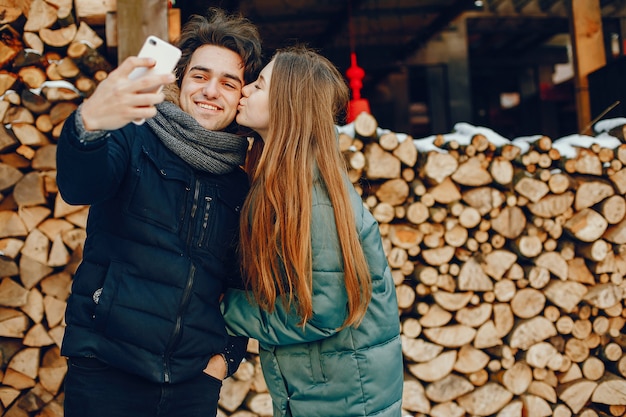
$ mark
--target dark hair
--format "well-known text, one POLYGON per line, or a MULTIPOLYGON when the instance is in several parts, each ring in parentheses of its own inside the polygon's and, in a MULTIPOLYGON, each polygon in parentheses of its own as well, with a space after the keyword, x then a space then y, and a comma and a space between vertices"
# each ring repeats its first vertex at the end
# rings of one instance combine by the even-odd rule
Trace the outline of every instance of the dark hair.
POLYGON ((179 87, 194 52, 200 47, 207 44, 221 46, 231 50, 240 55, 244 64, 244 80, 246 84, 255 80, 262 67, 261 39, 257 27, 241 15, 226 15, 222 9, 216 8, 209 8, 206 16, 198 15, 192 15, 182 28, 180 36, 175 44, 183 51, 181 57, 175 69, 175 73, 179 87))

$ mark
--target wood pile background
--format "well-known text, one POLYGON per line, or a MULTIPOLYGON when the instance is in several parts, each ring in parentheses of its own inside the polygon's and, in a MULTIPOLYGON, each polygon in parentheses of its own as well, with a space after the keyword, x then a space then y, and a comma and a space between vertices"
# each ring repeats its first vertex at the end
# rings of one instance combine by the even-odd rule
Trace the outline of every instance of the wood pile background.
MULTIPOLYGON (((576 147, 576 156, 566 157, 549 137, 540 136, 523 144, 497 144, 478 132, 462 143, 438 134, 424 151, 408 136, 378 129, 375 118, 364 114, 341 131, 340 144, 350 168, 350 176, 379 223, 397 289, 405 361, 404 408, 407 416, 459 417, 464 416, 533 417, 626 416, 626 350, 624 297, 626 292, 626 144, 608 147, 588 138, 589 146, 576 147)), ((65 119, 110 71, 99 32, 87 23, 100 21, 92 16, 83 19, 71 0, 0 0, 0 262, 0 416, 62 416, 63 388, 67 362, 58 354, 64 328, 63 315, 74 271, 80 261, 88 207, 69 206, 60 199, 55 182, 56 140, 65 119)), ((271 403, 258 361, 256 344, 251 340, 248 357, 235 376, 224 381, 219 416, 251 417, 271 415, 271 403)), ((610 133, 623 143, 622 126, 610 133)))

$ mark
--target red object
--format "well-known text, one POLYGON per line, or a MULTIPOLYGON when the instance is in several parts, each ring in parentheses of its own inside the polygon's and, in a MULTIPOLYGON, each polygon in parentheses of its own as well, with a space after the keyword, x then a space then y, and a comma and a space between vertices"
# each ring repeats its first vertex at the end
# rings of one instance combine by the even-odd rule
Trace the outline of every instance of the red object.
POLYGON ((365 73, 363 69, 357 65, 355 52, 351 52, 351 65, 346 72, 349 82, 350 89, 352 90, 352 98, 348 105, 347 123, 351 122, 362 112, 370 113, 369 102, 365 99, 361 98, 361 94, 360 92, 363 85, 362 83, 365 73))

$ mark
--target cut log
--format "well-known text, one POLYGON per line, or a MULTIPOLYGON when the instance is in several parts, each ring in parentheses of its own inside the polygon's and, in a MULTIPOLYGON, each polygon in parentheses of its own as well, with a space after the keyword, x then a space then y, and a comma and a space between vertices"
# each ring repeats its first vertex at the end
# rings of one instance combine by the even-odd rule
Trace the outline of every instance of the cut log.
POLYGON ((477 328, 484 324, 491 316, 493 308, 492 304, 488 303, 484 303, 476 306, 465 307, 457 311, 454 317, 458 323, 471 327, 477 328))
POLYGON ((449 178, 445 178, 442 182, 435 187, 431 188, 430 193, 436 202, 442 204, 448 204, 457 201, 461 200, 461 195, 459 190, 456 184, 449 178))
POLYGON ((432 401, 439 403, 443 403, 455 400, 457 398, 474 390, 474 386, 465 378, 455 374, 448 374, 447 376, 432 383, 427 386, 425 392, 426 397, 432 401))
POLYGON ((515 395, 520 395, 526 392, 532 381, 532 370, 525 362, 516 362, 511 368, 503 372, 501 379, 502 385, 509 391, 515 395))
POLYGON ((101 70, 109 73, 112 69, 111 64, 107 61, 105 57, 100 54, 97 49, 98 46, 92 45, 88 42, 74 42, 67 47, 67 54, 80 70, 84 74, 90 76, 101 70))
POLYGON ((580 183, 576 193, 574 204, 574 210, 579 211, 591 207, 598 203, 615 194, 613 186, 605 181, 599 180, 594 180, 592 181, 585 181, 580 183))
MULTIPOLYGON (((76 34, 72 42, 73 43, 83 43, 96 50, 100 48, 104 43, 103 39, 100 36, 96 31, 92 29, 86 21, 81 20, 76 34)), ((108 72, 112 69, 110 65, 104 65, 102 69, 108 72)), ((68 50, 67 52, 68 56, 73 56, 68 50)))
POLYGON ((430 402, 426 396, 423 385, 412 377, 411 379, 405 379, 404 383, 404 387, 402 395, 402 405, 403 409, 417 413, 423 413, 428 414, 431 410, 430 402))
POLYGON ((429 152, 426 163, 423 169, 425 177, 433 180, 438 184, 442 182, 456 171, 458 167, 458 160, 451 155, 437 152, 429 152))
POLYGON ((547 367, 554 357, 558 356, 558 352, 555 347, 551 344, 547 342, 538 342, 530 347, 526 352, 525 357, 526 363, 532 367, 536 369, 543 369, 547 367))
POLYGON ((429 415, 433 417, 462 417, 465 415, 465 411, 454 402, 448 402, 435 405, 432 408, 429 415))
POLYGON ((9 25, 5 24, 0 27, 0 39, 2 40, 0 43, 0 68, 6 68, 11 61, 20 53, 23 48, 23 45, 18 32, 9 25))
POLYGON ((453 368, 456 358, 457 352, 453 350, 445 351, 435 358, 427 362, 415 364, 409 364, 408 369, 410 373, 422 381, 429 382, 438 381, 450 374, 453 368))
POLYGON ((490 360, 489 356, 483 351, 475 348, 469 344, 461 347, 458 352, 457 359, 454 365, 454 370, 463 374, 469 375, 485 368, 490 360))
POLYGON ((366 175, 368 179, 388 179, 399 178, 401 173, 401 161, 391 154, 385 151, 376 143, 372 143, 367 146, 365 152, 365 156, 367 160, 366 175))
POLYGON ((510 402, 513 397, 512 393, 504 388, 499 384, 491 382, 476 389, 470 393, 458 398, 457 402, 468 414, 479 416, 488 416, 497 412, 510 402))
POLYGON ((529 348, 536 343, 557 335, 557 331, 553 323, 541 316, 522 321, 515 326, 511 334, 509 345, 513 348, 519 348, 525 350, 529 348))
POLYGON ((71 24, 71 25, 57 29, 43 28, 39 30, 39 36, 44 43, 49 46, 58 48, 66 46, 75 38, 77 31, 77 27, 75 24, 71 24))
POLYGON ((22 306, 26 304, 28 299, 28 291, 23 287, 11 279, 7 277, 0 280, 0 306, 11 307, 18 307, 22 306))
POLYGON ((503 157, 494 157, 489 168, 489 172, 494 182, 503 185, 508 185, 513 182, 514 172, 513 164, 507 159, 503 157))
POLYGON ((354 126, 355 132, 357 136, 365 139, 374 137, 377 131, 378 127, 378 123, 376 119, 370 114, 366 112, 362 112, 355 118, 354 122, 354 126))
POLYGON ((262 416, 267 416, 272 415, 273 411, 272 401, 269 393, 250 393, 245 401, 247 408, 257 415, 262 416))
POLYGON ((552 409, 549 403, 544 399, 538 396, 530 394, 522 395, 522 399, 524 404, 524 408, 530 415, 540 417, 545 417, 552 416, 552 409))
POLYGON ((448 311, 456 311, 461 309, 467 305, 473 296, 473 292, 456 293, 452 293, 445 291, 438 291, 433 294, 434 301, 448 311))
POLYGON ((481 325, 477 330, 473 343, 476 348, 481 349, 490 348, 495 346, 499 346, 503 344, 503 342, 499 335, 499 332, 492 320, 489 320, 481 325))
POLYGON ((562 384, 557 387, 557 393, 559 400, 566 404, 575 414, 579 412, 591 397, 593 392, 597 386, 596 382, 587 380, 582 378, 562 384))
POLYGON ((535 259, 535 265, 547 269, 551 273, 562 280, 566 280, 568 276, 568 267, 567 263, 563 257, 557 252, 545 252, 535 259))
POLYGON ((520 236, 526 225, 526 217, 520 207, 515 206, 513 207, 505 207, 496 218, 492 219, 491 224, 494 231, 509 239, 514 239, 520 236))
MULTIPOLYGON (((605 369, 604 362, 600 359, 596 357, 589 357, 583 362, 582 367, 582 371, 584 378, 593 381, 598 381, 605 373, 605 369)), ((602 402, 600 401, 596 401, 592 399, 595 402, 602 402)), ((626 391, 624 391, 624 392, 626 396, 626 391)), ((595 389, 597 390, 599 387, 595 389)))
MULTIPOLYGON (((591 209, 586 208, 577 213, 564 224, 564 228, 574 237, 584 242, 592 242, 602 237, 608 226, 608 222, 597 212, 591 209)), ((610 241, 609 237, 605 238, 610 241)))
POLYGON ((32 124, 24 123, 14 123, 11 128, 13 132, 18 139, 23 145, 32 146, 38 147, 46 145, 50 143, 47 137, 41 132, 32 124))
POLYGON ((427 264, 433 266, 439 266, 447 263, 451 260, 454 255, 455 251, 454 247, 448 246, 444 246, 432 249, 428 249, 421 252, 422 256, 427 264))
POLYGON ((515 180, 515 190, 521 195, 525 197, 532 202, 536 203, 542 199, 549 191, 549 187, 545 182, 526 176, 522 176, 515 180))
POLYGON ((422 363, 430 361, 439 356, 443 350, 443 347, 434 343, 428 342, 422 339, 417 339, 408 337, 401 335, 403 355, 410 361, 417 363, 422 363))
POLYGON ((491 183, 493 180, 489 172, 485 168, 479 158, 473 157, 462 163, 452 175, 452 178, 456 183, 467 186, 472 186, 477 187, 491 183))
POLYGON ((589 289, 589 291, 585 294, 584 299, 585 301, 598 308, 607 309, 619 303, 624 298, 624 291, 622 288, 611 283, 597 285, 589 289))
POLYGON ((530 319, 540 314, 544 307, 546 298, 543 292, 532 288, 526 288, 517 291, 510 304, 512 312, 518 317, 525 319, 530 319))
POLYGON ((625 218, 626 212, 626 200, 623 196, 619 195, 612 195, 604 200, 599 204, 598 209, 599 213, 606 219, 609 224, 617 224, 625 218))
POLYGON ((471 258, 465 262, 461 268, 458 278, 458 287, 460 291, 489 291, 493 290, 493 283, 492 281, 483 270, 478 262, 473 258, 471 258))
POLYGON ((553 281, 545 288, 544 293, 547 298, 554 304, 569 313, 573 311, 583 299, 588 290, 586 286, 578 282, 571 281, 553 281))
POLYGON ((398 147, 393 150, 392 154, 398 159, 405 165, 410 167, 414 167, 417 161, 418 156, 418 152, 416 147, 413 142, 413 139, 409 136, 405 138, 405 140, 401 141, 398 147))
POLYGON ((457 324, 459 325, 452 325, 436 328, 424 329, 423 334, 430 340, 435 343, 448 348, 458 348, 471 342, 474 338, 476 334, 476 330, 468 326, 457 324))
POLYGON ((43 0, 32 0, 28 15, 28 18, 24 26, 24 31, 36 32, 44 28, 48 28, 56 22, 57 18, 57 11, 54 7, 43 0))
POLYGON ((434 304, 427 310, 429 311, 420 318, 419 322, 423 327, 430 328, 439 327, 444 326, 449 323, 453 316, 450 312, 442 308, 438 304, 434 304))
POLYGON ((379 201, 388 203, 394 206, 399 205, 404 203, 409 195, 409 188, 408 184, 404 181, 400 179, 392 179, 381 184, 375 194, 379 201))
POLYGON ((222 381, 221 395, 218 403, 220 407, 228 411, 233 411, 240 407, 243 404, 252 384, 252 380, 239 380, 235 378, 228 378, 222 381))
POLYGON ((597 386, 594 391, 591 398, 592 402, 597 403, 611 405, 626 405, 626 379, 615 375, 611 373, 605 373, 599 381, 597 386))

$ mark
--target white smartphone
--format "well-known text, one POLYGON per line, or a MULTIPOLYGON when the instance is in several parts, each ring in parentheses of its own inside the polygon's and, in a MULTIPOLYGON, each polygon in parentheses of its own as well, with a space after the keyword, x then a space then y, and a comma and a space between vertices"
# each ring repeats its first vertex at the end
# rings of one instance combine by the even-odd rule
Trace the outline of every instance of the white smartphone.
MULTIPOLYGON (((135 79, 150 74, 165 74, 173 71, 181 56, 181 50, 175 46, 155 36, 151 35, 147 38, 137 56, 140 57, 149 57, 154 59, 157 63, 152 67, 142 67, 136 68, 129 74, 129 79, 135 79)), ((143 123, 146 119, 143 119, 132 122, 139 125, 143 123)), ((159 86, 154 92, 160 92, 163 86, 159 86)))

